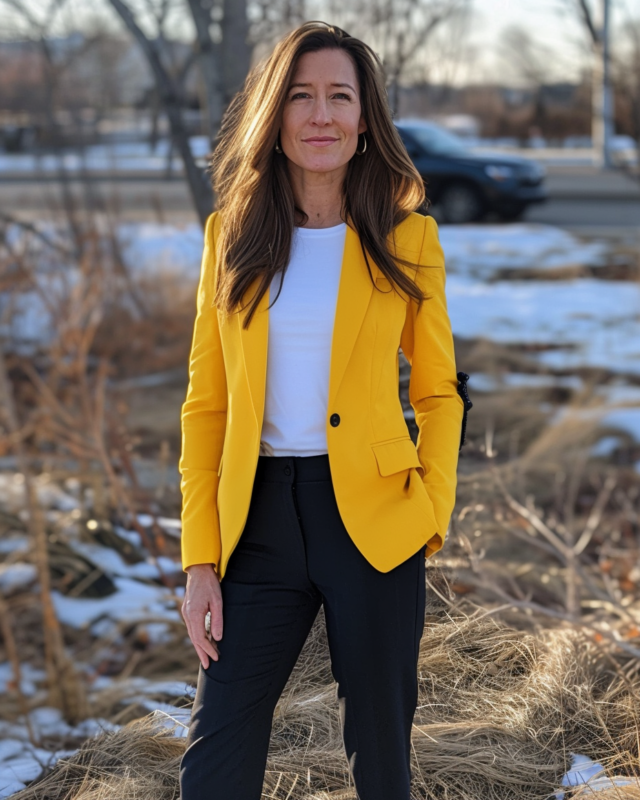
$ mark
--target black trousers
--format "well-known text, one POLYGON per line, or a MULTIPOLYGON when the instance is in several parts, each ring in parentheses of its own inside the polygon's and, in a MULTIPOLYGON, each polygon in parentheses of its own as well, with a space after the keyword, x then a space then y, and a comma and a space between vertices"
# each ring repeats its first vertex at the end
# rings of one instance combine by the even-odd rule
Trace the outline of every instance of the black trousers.
POLYGON ((333 489, 327 454, 307 457, 260 456, 247 522, 221 582, 224 627, 217 661, 211 660, 206 670, 200 665, 186 749, 180 766, 180 800, 260 800, 266 766, 274 709, 321 606, 325 607, 326 629, 349 769, 360 800, 410 800, 410 734, 417 701, 417 660, 425 613, 425 547, 386 574, 375 569, 356 548, 342 523, 333 489))

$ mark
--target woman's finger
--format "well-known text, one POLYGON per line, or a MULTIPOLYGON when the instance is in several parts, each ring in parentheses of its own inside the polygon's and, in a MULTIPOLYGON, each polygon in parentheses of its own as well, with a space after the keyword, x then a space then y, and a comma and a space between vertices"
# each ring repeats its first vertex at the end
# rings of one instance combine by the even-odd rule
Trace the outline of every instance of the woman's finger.
POLYGON ((222 636, 223 621, 222 616, 222 599, 220 585, 215 571, 198 567, 190 571, 181 612, 186 625, 189 637, 205 669, 209 664, 209 659, 218 660, 220 655, 216 643, 222 636), (207 616, 209 612, 210 622, 207 630, 207 616))
POLYGON ((217 593, 209 604, 209 608, 211 612, 211 619, 210 628, 212 637, 216 640, 221 640, 223 633, 223 604, 222 597, 217 593))
POLYGON ((192 640, 196 652, 204 668, 208 668, 209 664, 209 658, 215 661, 219 660, 219 652, 215 644, 205 638, 192 640))

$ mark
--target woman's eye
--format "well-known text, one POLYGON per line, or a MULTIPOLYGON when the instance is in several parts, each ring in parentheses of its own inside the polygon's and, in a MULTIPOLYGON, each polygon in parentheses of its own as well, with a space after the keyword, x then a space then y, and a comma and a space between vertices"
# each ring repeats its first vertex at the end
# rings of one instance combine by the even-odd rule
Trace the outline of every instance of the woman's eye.
MULTIPOLYGON (((305 92, 298 92, 291 96, 289 100, 294 100, 301 97, 310 96, 305 92)), ((350 94, 342 93, 336 93, 333 97, 342 99, 351 100, 350 94)))

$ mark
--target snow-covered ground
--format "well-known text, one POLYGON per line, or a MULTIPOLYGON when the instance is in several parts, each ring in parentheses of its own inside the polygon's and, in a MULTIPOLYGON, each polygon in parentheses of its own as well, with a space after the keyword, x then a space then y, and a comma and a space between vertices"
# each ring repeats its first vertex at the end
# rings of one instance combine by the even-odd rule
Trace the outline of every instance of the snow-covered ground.
MULTIPOLYGON (((584 277, 557 278, 565 272, 580 267, 601 268, 617 256, 610 241, 584 241, 566 231, 548 225, 523 223, 511 225, 441 225, 439 235, 445 253, 447 274, 446 295, 454 335, 464 339, 486 339, 500 344, 527 345, 528 357, 539 364, 541 371, 571 372, 584 368, 602 368, 633 380, 640 376, 640 283, 584 277), (528 271, 528 279, 516 279, 519 271, 528 271), (544 280, 545 272, 554 271, 554 279, 544 280), (508 269, 509 278, 499 278, 508 269), (532 269, 539 277, 532 280, 532 269)), ((194 286, 199 276, 203 237, 199 224, 121 223, 118 233, 124 258, 134 275, 149 277, 169 274, 194 286)), ((46 340, 52 330, 44 299, 31 293, 12 300, 17 311, 3 330, 9 340, 25 343, 46 340)), ((581 381, 576 376, 510 376, 505 376, 502 387, 540 380, 577 388, 581 381)), ((616 397, 605 398, 607 403, 636 406, 625 414, 640 414, 640 399, 630 386, 626 399, 621 399, 619 386, 616 397)), ((469 390, 487 391, 494 378, 473 373, 471 365, 464 365, 470 375, 469 390)), ((56 289, 51 275, 42 277, 48 295, 56 289)), ((51 239, 57 235, 50 223, 42 228, 51 239)), ((18 245, 19 232, 10 230, 14 248, 18 245)), ((633 435, 640 441, 639 425, 633 422, 633 435)), ((0 295, 0 312, 4 302, 0 295)))
MULTIPOLYGON (((78 748, 60 749, 53 751, 30 744, 29 728, 37 740, 46 737, 82 741, 106 731, 117 731, 121 726, 104 719, 88 718, 73 727, 64 721, 60 709, 44 706, 29 711, 29 727, 26 719, 22 716, 15 722, 0 721, 0 798, 8 798, 27 787, 28 783, 39 777, 45 769, 50 769, 60 758, 72 756, 78 748)), ((181 698, 192 691, 190 687, 180 684, 172 685, 140 679, 129 679, 131 701, 146 707, 160 725, 171 729, 176 737, 186 737, 190 715, 189 709, 181 708, 143 696, 159 694, 181 698)))
MULTIPOLYGON (((184 586, 170 590, 158 582, 160 572, 171 574, 182 570, 180 561, 166 556, 152 558, 145 549, 139 532, 114 525, 114 533, 137 550, 142 559, 135 563, 126 563, 116 550, 86 541, 77 526, 87 499, 74 478, 67 478, 62 486, 43 473, 35 483, 38 500, 45 509, 48 522, 63 531, 65 541, 72 551, 109 577, 114 587, 114 593, 98 598, 70 597, 53 590, 52 597, 58 619, 67 627, 89 632, 94 638, 117 643, 121 638, 122 623, 137 624, 137 633, 150 643, 176 641, 176 629, 184 632, 184 648, 191 647, 176 601, 184 596, 184 586)), ((9 797, 23 788, 61 757, 72 754, 76 749, 52 751, 30 744, 29 726, 38 742, 43 737, 79 742, 102 731, 120 727, 102 719, 86 719, 76 726, 68 726, 58 709, 41 706, 29 712, 30 727, 22 716, 15 722, 0 722, 0 798, 9 797)), ((189 685, 174 681, 159 681, 136 677, 121 681, 97 672, 94 666, 75 661, 75 668, 86 677, 90 698, 116 684, 123 704, 135 701, 161 717, 161 722, 175 728, 175 735, 184 736, 189 715, 157 697, 182 699, 194 692, 189 685), (167 718, 169 710, 175 719, 167 718)), ((18 591, 37 591, 39 586, 36 566, 26 559, 32 542, 23 532, 7 532, 0 542, 0 555, 11 559, 0 565, 0 592, 5 595, 18 591)), ((5 514, 24 520, 24 479, 18 472, 0 472, 0 506, 5 514)), ((46 682, 46 673, 26 662, 21 664, 20 690, 26 698, 35 698, 46 682)), ((0 704, 4 695, 14 691, 12 665, 0 662, 0 704)), ((177 537, 181 528, 180 520, 158 517, 155 521, 168 536, 177 537)), ((150 527, 154 520, 149 514, 138 514, 139 525, 150 527)), ((4 459, 2 467, 12 467, 4 459)), ((92 528, 91 519, 86 526, 92 528)))
MULTIPOLYGON (((97 639, 118 643, 122 623, 137 623, 137 632, 152 644, 176 640, 176 628, 184 626, 175 601, 184 596, 184 586, 171 590, 150 581, 158 578, 158 566, 166 573, 182 570, 180 562, 166 557, 155 560, 148 556, 136 564, 127 564, 115 550, 83 541, 71 523, 65 528, 65 539, 71 550, 104 572, 113 581, 115 592, 102 598, 68 597, 55 590, 52 594, 57 616, 64 625, 80 630, 88 630, 97 639)), ((58 709, 42 706, 29 711, 29 725, 23 716, 12 722, 0 722, 0 798, 9 797, 23 788, 59 759, 74 753, 78 748, 52 751, 30 744, 29 726, 36 741, 44 737, 80 742, 105 730, 116 730, 119 726, 103 719, 87 719, 75 726, 67 725, 58 709)), ((175 736, 185 736, 190 712, 157 698, 178 699, 193 695, 193 687, 177 681, 160 681, 137 677, 121 681, 97 672, 94 666, 75 661, 75 668, 85 676, 90 699, 116 685, 123 704, 135 702, 156 715, 161 723, 173 728, 175 736)), ((17 533, 3 538, 1 551, 13 557, 10 563, 0 565, 0 592, 6 594, 19 590, 38 590, 37 572, 33 564, 19 561, 21 553, 27 554, 30 543, 26 536, 17 533)), ((52 483, 39 485, 39 500, 47 506, 50 521, 60 523, 73 501, 79 510, 79 503, 52 483)), ((24 662, 21 666, 20 690, 24 696, 34 698, 46 683, 46 672, 24 662)), ((0 472, 0 504, 7 513, 15 512, 21 498, 14 489, 21 483, 0 472)), ((0 696, 13 691, 14 674, 10 663, 0 663, 0 696)), ((118 535, 147 553, 140 545, 140 536, 136 531, 116 528, 118 535)), ((179 531, 180 521, 160 518, 156 521, 166 530, 179 531)), ((138 522, 143 525, 152 523, 149 515, 139 515, 138 522)), ((184 648, 192 647, 184 629, 184 648)))
POLYGON ((452 274, 447 283, 447 296, 453 332, 466 339, 486 338, 504 344, 548 345, 550 349, 539 351, 535 357, 540 363, 557 370, 598 367, 618 372, 640 374, 640 285, 620 281, 610 282, 589 278, 566 281, 502 281, 486 283, 452 274))
MULTIPOLYGON (((29 740, 28 727, 24 718, 20 718, 17 722, 0 721, 0 798, 7 798, 25 788, 28 782, 35 780, 46 768, 52 766, 59 758, 72 755, 76 749, 71 749, 52 751, 32 745, 29 740)), ((60 710, 49 707, 40 707, 29 712, 30 726, 37 740, 45 736, 84 739, 106 730, 113 730, 119 727, 106 720, 86 719, 76 726, 70 726, 63 720, 60 710)))
POLYGON ((519 223, 506 225, 494 224, 472 225, 442 225, 439 229, 439 237, 445 253, 447 274, 479 280, 492 279, 499 270, 534 269, 538 271, 563 269, 579 266, 600 266, 605 265, 610 244, 604 241, 584 242, 565 230, 550 225, 531 223, 519 223))
MULTIPOLYGON (((166 171, 169 166, 172 171, 180 173, 183 166, 181 159, 174 149, 170 158, 170 143, 168 137, 159 140, 155 148, 151 149, 147 142, 120 142, 112 144, 86 146, 84 151, 73 149, 66 153, 46 155, 0 153, 0 172, 32 174, 56 173, 61 167, 70 172, 86 170, 93 171, 116 171, 157 172, 166 171)), ((205 159, 210 150, 210 144, 206 136, 192 136, 190 140, 191 149, 195 159, 205 159)))
POLYGON ((447 302, 454 334, 467 339, 484 338, 504 344, 549 345, 550 349, 540 349, 536 357, 544 365, 557 370, 599 367, 623 373, 640 374, 640 284, 629 281, 610 281, 578 276, 564 280, 494 280, 499 270, 535 270, 543 275, 546 270, 560 271, 577 267, 603 267, 611 255, 611 243, 600 241, 585 243, 566 231, 548 225, 518 224, 505 226, 441 226, 440 237, 447 263, 447 302))
MULTIPOLYGON (((565 374, 585 368, 600 368, 620 375, 616 388, 603 387, 602 425, 615 420, 640 443, 640 397, 637 387, 626 385, 626 397, 620 395, 626 379, 633 381, 640 378, 640 284, 634 281, 606 280, 590 277, 557 277, 578 267, 601 268, 617 256, 610 241, 584 241, 566 231, 548 225, 523 223, 511 225, 441 225, 439 233, 446 259, 447 278, 446 291, 448 308, 454 334, 463 339, 483 339, 502 344, 527 346, 527 356, 549 375, 505 375, 499 387, 543 384, 581 388, 580 377, 565 374), (625 410, 607 418, 606 409, 623 405, 625 410), (518 272, 527 270, 528 279, 517 279, 518 272), (553 279, 543 279, 546 272, 555 274, 553 279), (500 278, 508 270, 509 278, 500 278), (532 269, 538 277, 531 278, 532 269)), ((193 286, 198 280, 203 242, 202 230, 198 224, 178 225, 127 222, 119 225, 118 234, 125 261, 135 275, 147 278, 168 274, 193 286)), ((43 297, 26 293, 13 301, 16 312, 4 329, 7 339, 27 344, 48 339, 53 324, 47 312, 45 298, 58 289, 51 275, 41 277, 47 290, 43 297)), ((474 373, 471 365, 465 364, 471 391, 489 391, 496 386, 496 377, 474 373)), ((42 229, 49 238, 57 237, 50 222, 42 229)), ((17 248, 20 234, 17 229, 9 232, 17 248)), ((4 302, 0 295, 0 312, 4 302)))
MULTIPOLYGON (((70 172, 83 170, 98 171, 119 171, 158 172, 167 170, 169 158, 169 137, 159 139, 154 149, 145 141, 89 145, 82 150, 75 148, 59 155, 40 155, 13 153, 0 153, 0 172, 32 174, 54 173, 61 167, 70 172)), ((517 139, 508 137, 494 138, 464 137, 463 141, 469 148, 485 153, 516 153, 521 156, 555 164, 595 164, 595 154, 589 139, 582 140, 578 137, 566 140, 563 147, 551 146, 545 141, 539 138, 530 141, 528 147, 522 147, 517 139)), ((614 157, 631 164, 638 164, 637 147, 631 137, 615 137, 613 149, 614 157)), ((210 145, 207 136, 191 136, 190 141, 191 149, 196 159, 203 161, 209 155, 210 145)), ((175 151, 171 156, 171 170, 178 172, 182 170, 182 161, 175 151)))
MULTIPOLYGON (((447 262, 447 300, 454 333, 463 338, 486 338, 499 343, 543 345, 536 356, 540 363, 555 370, 600 367, 626 374, 640 374, 640 285, 631 281, 614 281, 576 277, 563 280, 533 280, 495 279, 499 270, 560 270, 581 265, 601 267, 607 262, 612 246, 609 242, 584 242, 552 225, 524 224, 441 226, 440 235, 447 262)), ((197 280, 203 241, 201 228, 195 224, 180 227, 155 223, 127 223, 120 226, 119 234, 125 259, 135 273, 147 276, 171 273, 193 283, 197 280)), ((49 335, 49 321, 43 301, 26 294, 18 302, 18 313, 14 315, 11 330, 4 330, 10 339, 37 340, 49 335)), ((48 293, 56 288, 47 286, 48 293)))

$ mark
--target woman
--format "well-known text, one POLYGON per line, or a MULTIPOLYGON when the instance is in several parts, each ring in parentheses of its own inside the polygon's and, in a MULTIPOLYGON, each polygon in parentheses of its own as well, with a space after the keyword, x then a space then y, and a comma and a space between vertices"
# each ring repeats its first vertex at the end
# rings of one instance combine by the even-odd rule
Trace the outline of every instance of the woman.
POLYGON ((207 221, 190 366, 190 382, 182 413, 183 569, 189 573, 182 613, 201 664, 180 782, 182 800, 260 800, 274 709, 322 603, 349 767, 360 800, 409 800, 410 734, 417 698, 417 660, 425 613, 425 559, 442 547, 454 503, 463 403, 458 393, 453 343, 446 305, 444 260, 433 219, 414 212, 424 200, 424 186, 391 122, 381 62, 368 46, 336 27, 309 21, 284 38, 267 60, 254 69, 226 114, 211 167, 219 208, 207 221), (419 430, 417 447, 410 438, 398 394, 398 347, 413 365, 409 392, 419 430), (210 637, 204 626, 210 611, 210 637))

